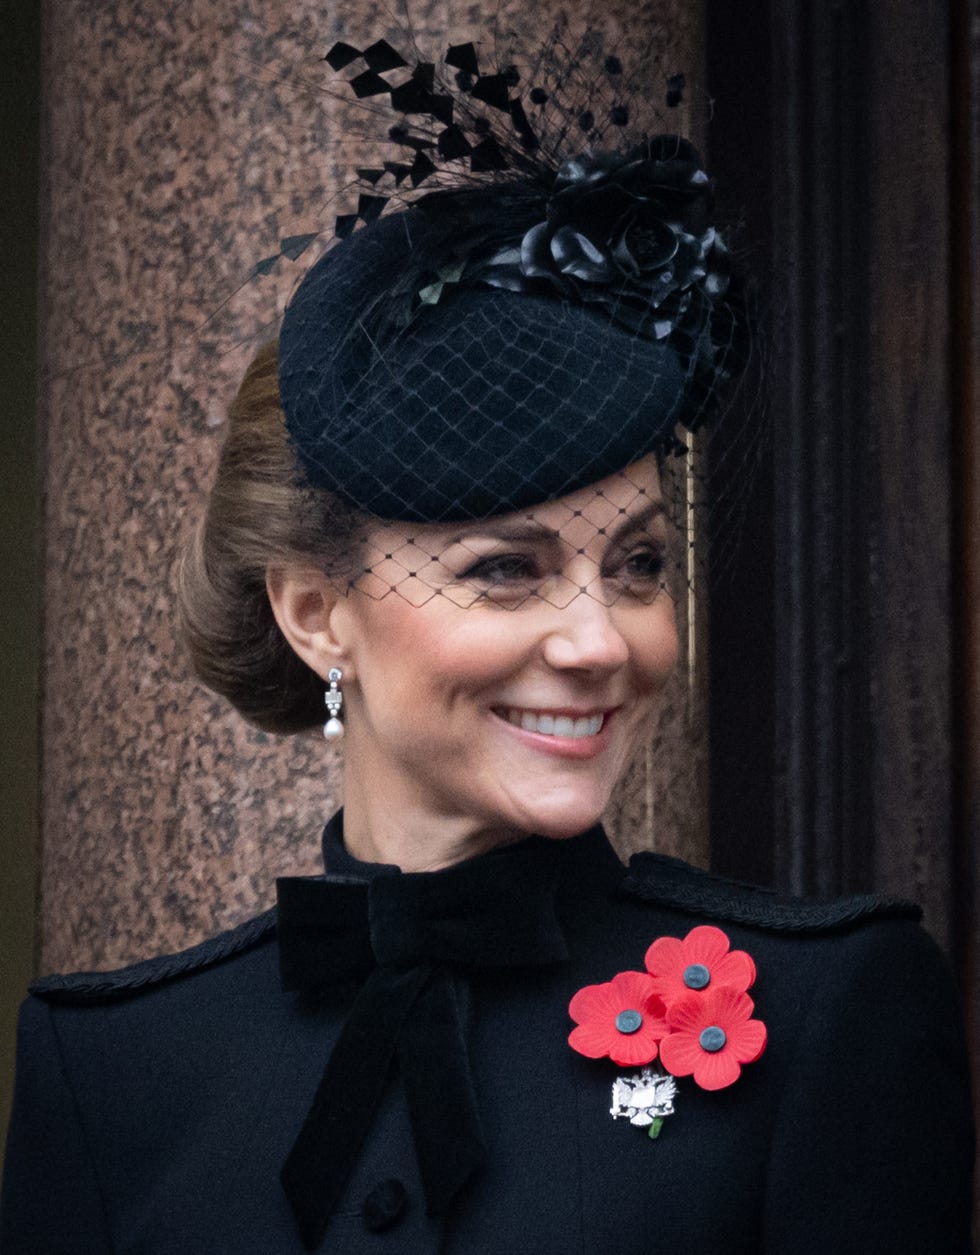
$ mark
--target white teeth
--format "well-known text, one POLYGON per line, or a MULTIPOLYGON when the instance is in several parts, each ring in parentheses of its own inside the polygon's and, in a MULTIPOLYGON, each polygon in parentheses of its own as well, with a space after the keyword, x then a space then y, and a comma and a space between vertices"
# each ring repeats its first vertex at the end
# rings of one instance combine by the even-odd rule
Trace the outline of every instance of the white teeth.
POLYGON ((568 716, 555 716, 547 714, 537 714, 531 711, 508 708, 504 713, 508 721, 526 731, 569 738, 582 738, 597 735, 602 728, 604 717, 601 713, 576 719, 568 716))

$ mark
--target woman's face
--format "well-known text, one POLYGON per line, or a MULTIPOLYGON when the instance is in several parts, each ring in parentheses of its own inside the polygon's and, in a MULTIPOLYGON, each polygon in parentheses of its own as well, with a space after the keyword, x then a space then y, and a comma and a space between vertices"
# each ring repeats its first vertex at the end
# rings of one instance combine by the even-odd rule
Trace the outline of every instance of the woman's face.
POLYGON ((394 813, 445 819, 491 842, 531 832, 558 838, 575 834, 598 820, 641 735, 677 658, 677 640, 673 602, 664 585, 667 533, 656 462, 652 456, 601 483, 534 509, 484 522, 446 525, 381 525, 369 536, 365 577, 333 607, 332 622, 344 671, 346 792, 348 804, 391 808, 394 813))

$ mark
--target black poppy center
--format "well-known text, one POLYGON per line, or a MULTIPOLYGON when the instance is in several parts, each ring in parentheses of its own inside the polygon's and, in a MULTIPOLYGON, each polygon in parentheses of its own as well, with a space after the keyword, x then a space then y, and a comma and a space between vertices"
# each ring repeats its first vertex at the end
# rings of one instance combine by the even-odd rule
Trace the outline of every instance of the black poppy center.
POLYGON ((704 964, 692 964, 685 968, 682 979, 686 987, 695 990, 704 989, 710 982, 710 971, 704 964))
POLYGON ((727 1040, 725 1032, 721 1027, 712 1025, 703 1029, 699 1037, 699 1044, 706 1052, 713 1053, 720 1051, 725 1045, 727 1040))
POLYGON ((625 1009, 616 1015, 615 1026, 619 1032, 628 1035, 636 1032, 642 1026, 642 1015, 634 1009, 625 1009))

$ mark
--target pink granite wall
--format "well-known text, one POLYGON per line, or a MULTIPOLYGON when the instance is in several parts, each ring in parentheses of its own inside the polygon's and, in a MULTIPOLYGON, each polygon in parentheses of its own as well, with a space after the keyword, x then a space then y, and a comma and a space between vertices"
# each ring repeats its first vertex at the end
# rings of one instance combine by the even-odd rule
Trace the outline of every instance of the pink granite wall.
MULTIPOLYGON (((241 286, 254 262, 276 251, 281 237, 321 228, 330 215, 313 211, 337 189, 351 152, 345 141, 355 123, 323 90, 331 78, 320 58, 337 37, 392 35, 380 5, 352 4, 341 22, 334 6, 312 0, 99 0, 44 0, 45 155, 43 205, 41 414, 45 433, 46 534, 43 756, 42 968, 108 966, 189 943, 269 905, 275 875, 316 870, 318 828, 340 798, 339 760, 318 735, 280 741, 252 730, 191 679, 174 632, 174 563, 202 506, 221 437, 224 409, 255 346, 275 333, 278 316, 307 259, 241 286)), ((661 847, 702 856, 702 811, 688 683, 680 676, 668 704, 667 727, 652 739, 612 814, 626 848, 646 839, 651 817, 661 847)), ((696 72, 699 6, 594 0, 594 13, 621 46, 662 42, 664 67, 696 72)), ((421 44, 435 50, 466 35, 465 19, 478 20, 480 7, 412 1, 412 18, 421 44)))

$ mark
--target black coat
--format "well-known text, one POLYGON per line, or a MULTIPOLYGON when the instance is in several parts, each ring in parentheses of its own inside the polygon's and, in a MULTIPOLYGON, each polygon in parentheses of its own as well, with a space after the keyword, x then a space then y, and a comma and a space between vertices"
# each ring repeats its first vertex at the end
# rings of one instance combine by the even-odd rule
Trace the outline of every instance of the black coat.
MULTIPOLYGON (((653 855, 636 856, 626 876, 600 831, 567 843, 538 843, 558 851, 555 908, 569 956, 562 961, 503 968, 460 965, 452 944, 444 959, 462 1017, 487 1160, 445 1213, 427 1215, 403 1081, 395 1068, 318 1250, 333 1253, 394 1251, 497 1255, 967 1255, 972 1146, 965 1054, 954 991, 946 964, 906 904, 859 897, 828 903, 786 902, 653 855), (756 1013, 768 1026, 768 1050, 731 1087, 710 1093, 680 1078, 674 1109, 656 1140, 610 1114, 611 1082, 625 1070, 575 1053, 567 1044, 569 999, 578 989, 642 967, 649 943, 712 921, 757 962, 756 1013)), ((279 1177, 350 1005, 350 995, 283 992, 274 911, 200 947, 109 975, 50 978, 39 983, 23 1008, 0 1226, 2 1255, 198 1255, 287 1255, 304 1249, 279 1177)), ((370 1106, 373 1095, 354 1090, 351 1107, 370 1106)))

